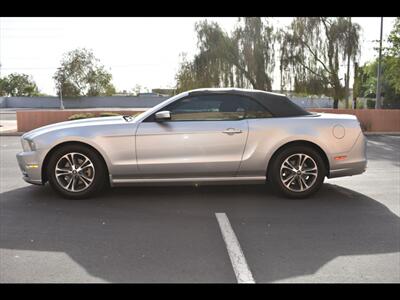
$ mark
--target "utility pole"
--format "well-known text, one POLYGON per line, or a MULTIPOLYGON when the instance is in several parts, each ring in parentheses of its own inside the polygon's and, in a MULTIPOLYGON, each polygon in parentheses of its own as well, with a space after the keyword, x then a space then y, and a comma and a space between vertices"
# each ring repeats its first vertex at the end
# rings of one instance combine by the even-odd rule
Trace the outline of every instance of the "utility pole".
POLYGON ((349 90, 350 72, 350 68, 351 46, 350 40, 351 22, 351 17, 349 17, 348 35, 347 38, 347 54, 348 58, 347 65, 347 70, 346 83, 345 81, 346 87, 346 95, 345 107, 348 108, 349 106, 349 90))
POLYGON ((379 54, 378 68, 377 75, 377 83, 376 102, 375 109, 380 109, 381 107, 381 62, 382 46, 382 42, 383 24, 383 17, 381 17, 380 39, 379 54))

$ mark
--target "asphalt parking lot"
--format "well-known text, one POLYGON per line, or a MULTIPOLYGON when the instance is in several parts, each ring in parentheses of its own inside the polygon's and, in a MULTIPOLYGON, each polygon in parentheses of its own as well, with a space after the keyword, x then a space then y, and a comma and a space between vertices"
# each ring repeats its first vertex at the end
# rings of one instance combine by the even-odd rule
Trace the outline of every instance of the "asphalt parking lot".
POLYGON ((255 282, 400 282, 400 136, 368 136, 368 169, 363 175, 327 180, 317 196, 303 200, 288 200, 277 197, 265 186, 142 187, 113 189, 95 199, 80 201, 69 201, 58 197, 49 187, 32 186, 22 181, 15 155, 21 149, 19 137, 0 136, 1 158, 0 179, 0 282, 202 282, 238 282, 215 213, 225 213, 237 238, 255 282))

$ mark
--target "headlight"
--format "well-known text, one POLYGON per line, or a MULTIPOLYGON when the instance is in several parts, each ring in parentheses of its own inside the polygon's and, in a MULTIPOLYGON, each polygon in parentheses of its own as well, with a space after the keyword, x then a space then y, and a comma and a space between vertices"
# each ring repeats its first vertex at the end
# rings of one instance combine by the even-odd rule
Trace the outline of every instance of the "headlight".
POLYGON ((36 146, 34 142, 30 140, 25 139, 21 139, 21 141, 22 147, 25 152, 31 151, 35 151, 36 150, 36 146))

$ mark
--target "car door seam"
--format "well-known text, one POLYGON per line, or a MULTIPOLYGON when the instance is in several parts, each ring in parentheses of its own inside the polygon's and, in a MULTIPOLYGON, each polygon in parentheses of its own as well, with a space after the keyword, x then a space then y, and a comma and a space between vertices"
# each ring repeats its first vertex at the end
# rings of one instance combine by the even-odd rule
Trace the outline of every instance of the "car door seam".
POLYGON ((137 134, 139 130, 139 127, 142 123, 143 122, 139 122, 136 127, 136 129, 134 133, 135 152, 136 163, 137 171, 138 171, 138 175, 140 175, 141 171, 139 166, 138 159, 137 142, 137 134))
POLYGON ((244 155, 247 145, 248 138, 249 134, 249 123, 247 119, 245 121, 247 126, 247 130, 246 130, 247 132, 245 142, 243 149, 243 150, 238 167, 234 175, 236 177, 237 177, 240 171, 240 170, 244 155))

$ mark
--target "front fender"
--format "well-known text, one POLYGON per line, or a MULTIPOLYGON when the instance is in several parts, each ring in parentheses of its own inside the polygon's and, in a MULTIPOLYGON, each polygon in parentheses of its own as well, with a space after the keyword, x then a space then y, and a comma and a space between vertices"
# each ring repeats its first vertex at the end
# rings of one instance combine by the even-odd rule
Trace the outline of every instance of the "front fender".
POLYGON ((67 137, 61 138, 52 142, 52 143, 47 146, 45 150, 41 153, 43 157, 43 161, 47 155, 56 147, 63 144, 70 143, 79 143, 83 144, 88 145, 97 150, 103 158, 106 163, 108 169, 110 169, 111 163, 109 156, 107 154, 102 148, 95 140, 79 136, 68 136, 68 139, 67 137))

